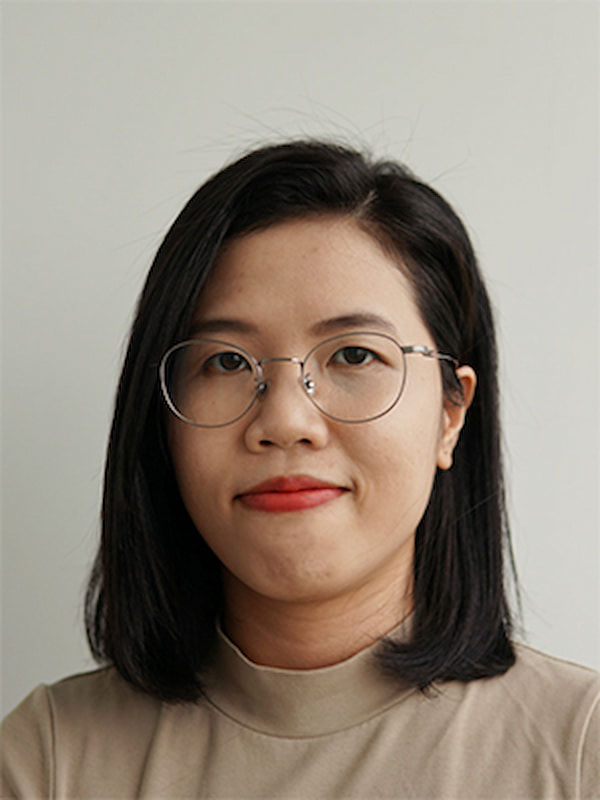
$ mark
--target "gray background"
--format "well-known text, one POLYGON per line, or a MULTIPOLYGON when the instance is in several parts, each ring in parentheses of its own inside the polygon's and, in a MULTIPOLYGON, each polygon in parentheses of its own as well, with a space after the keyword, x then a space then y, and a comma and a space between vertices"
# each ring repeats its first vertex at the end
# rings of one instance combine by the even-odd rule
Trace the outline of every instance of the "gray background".
POLYGON ((453 203, 467 222, 487 276, 501 332, 503 402, 510 504, 518 563, 524 590, 526 639, 535 646, 568 659, 599 667, 598 391, 598 6, 592 2, 420 2, 159 2, 3 2, 4 72, 4 125, 3 672, 5 712, 34 686, 91 667, 79 621, 85 576, 96 544, 102 467, 115 383, 135 300, 153 253, 172 219, 196 186, 226 161, 252 145, 296 135, 329 135, 405 161, 453 203))

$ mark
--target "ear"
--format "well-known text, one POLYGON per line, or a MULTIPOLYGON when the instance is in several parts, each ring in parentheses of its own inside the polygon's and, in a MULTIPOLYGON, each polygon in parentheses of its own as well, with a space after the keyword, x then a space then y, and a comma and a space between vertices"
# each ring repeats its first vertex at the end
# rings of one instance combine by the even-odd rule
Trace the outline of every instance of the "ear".
POLYGON ((448 470, 453 464, 453 453, 459 438, 465 419, 467 411, 474 397, 477 380, 476 374, 470 366, 464 365, 456 368, 456 375, 462 387, 462 398, 445 398, 442 420, 443 424, 442 434, 439 445, 436 465, 441 469, 448 470))

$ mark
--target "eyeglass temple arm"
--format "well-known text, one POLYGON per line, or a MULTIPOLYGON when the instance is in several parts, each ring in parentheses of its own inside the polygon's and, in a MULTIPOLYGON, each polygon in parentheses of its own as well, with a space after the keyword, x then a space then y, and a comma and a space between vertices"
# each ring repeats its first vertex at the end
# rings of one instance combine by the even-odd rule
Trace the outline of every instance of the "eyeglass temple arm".
POLYGON ((402 346, 402 351, 406 354, 421 354, 427 357, 434 358, 440 360, 445 360, 451 362, 456 369, 459 365, 459 363, 457 359, 450 355, 440 353, 431 349, 423 345, 414 345, 410 346, 402 346))

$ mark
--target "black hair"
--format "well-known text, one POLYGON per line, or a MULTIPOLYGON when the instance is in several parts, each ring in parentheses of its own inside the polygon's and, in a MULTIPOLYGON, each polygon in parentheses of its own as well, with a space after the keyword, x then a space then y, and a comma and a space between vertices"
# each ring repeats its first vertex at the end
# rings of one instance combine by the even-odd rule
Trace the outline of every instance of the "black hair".
MULTIPOLYGON (((439 680, 467 681, 503 673, 514 663, 510 612, 505 585, 506 564, 514 570, 505 509, 499 426, 496 341, 489 300, 467 232, 448 202, 399 163, 378 160, 340 145, 315 141, 294 141, 256 149, 223 169, 197 190, 178 216, 158 249, 139 301, 118 388, 105 470, 101 544, 91 575, 86 600, 86 627, 92 651, 97 660, 112 663, 124 678, 147 693, 169 701, 195 700, 202 692, 202 670, 210 661, 222 599, 220 564, 191 521, 181 499, 165 439, 163 404, 157 378, 157 365, 167 349, 186 336, 197 300, 225 241, 289 219, 318 215, 350 216, 395 255, 411 281, 421 313, 438 349, 474 367, 478 377, 477 391, 448 471, 438 470, 429 503, 416 534, 414 569, 414 613, 408 642, 384 642, 380 654, 383 665, 408 683, 424 688, 439 680)), ((459 390, 452 366, 440 364, 445 395, 456 400, 459 390)))

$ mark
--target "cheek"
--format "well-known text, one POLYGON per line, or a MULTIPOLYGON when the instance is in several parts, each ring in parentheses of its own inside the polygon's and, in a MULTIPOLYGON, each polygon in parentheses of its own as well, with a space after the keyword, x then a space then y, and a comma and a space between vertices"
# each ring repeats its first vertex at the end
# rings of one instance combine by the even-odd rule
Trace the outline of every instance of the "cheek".
POLYGON ((417 523, 424 512, 431 492, 437 468, 436 462, 440 435, 440 425, 431 423, 431 417, 428 422, 398 414, 376 433, 376 428, 370 434, 366 431, 356 441, 356 459, 359 466, 358 477, 365 500, 374 510, 377 515, 391 514, 396 519, 407 516, 412 520, 418 516, 417 523))
POLYGON ((211 440, 215 438, 208 432, 185 425, 185 423, 175 422, 169 430, 169 445, 178 485, 185 506, 197 528, 201 528, 203 519, 208 515, 214 514, 219 498, 219 488, 223 486, 223 467, 221 461, 224 449, 211 440))

